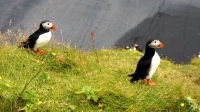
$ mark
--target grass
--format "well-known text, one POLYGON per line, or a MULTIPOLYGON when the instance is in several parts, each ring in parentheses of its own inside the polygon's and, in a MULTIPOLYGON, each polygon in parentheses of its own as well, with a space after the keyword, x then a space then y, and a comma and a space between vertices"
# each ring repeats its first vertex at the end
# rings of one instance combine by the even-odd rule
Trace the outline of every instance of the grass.
POLYGON ((54 112, 76 111, 93 112, 101 111, 109 112, 113 111, 120 112, 124 111, 131 112, 180 112, 197 111, 198 105, 200 101, 200 78, 200 63, 199 59, 195 58, 191 61, 191 64, 183 65, 174 64, 167 60, 163 59, 158 69, 154 75, 152 80, 156 82, 157 86, 152 87, 141 81, 133 83, 129 82, 130 78, 127 75, 134 72, 136 65, 142 54, 136 51, 115 49, 110 49, 104 50, 83 52, 80 49, 72 48, 68 45, 64 45, 58 46, 51 43, 50 47, 46 47, 42 48, 47 52, 43 55, 37 55, 34 53, 18 47, 14 45, 5 44, 3 41, 0 47, 0 111, 3 112, 24 111, 22 110, 41 112, 47 111, 54 112))

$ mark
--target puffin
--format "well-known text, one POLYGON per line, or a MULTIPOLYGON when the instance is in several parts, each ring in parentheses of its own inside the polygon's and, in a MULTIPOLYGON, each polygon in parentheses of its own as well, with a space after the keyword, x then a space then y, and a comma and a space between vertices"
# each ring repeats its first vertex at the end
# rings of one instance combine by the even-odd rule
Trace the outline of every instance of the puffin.
POLYGON ((41 22, 39 28, 39 29, 29 36, 27 40, 24 43, 23 41, 21 46, 23 46, 25 48, 29 48, 35 51, 37 55, 38 54, 45 54, 43 53, 45 52, 38 49, 46 45, 47 43, 48 45, 48 43, 52 37, 52 33, 51 30, 55 31, 56 30, 56 26, 48 20, 45 20, 41 22))
POLYGON ((128 46, 125 46, 124 49, 126 50, 130 50, 132 48, 128 46))
POLYGON ((134 50, 136 50, 143 53, 142 49, 140 48, 139 47, 137 44, 134 44, 134 50))
POLYGON ((200 57, 200 51, 198 57, 199 59, 200 57))
POLYGON ((160 57, 156 51, 154 50, 157 48, 163 48, 164 46, 162 42, 157 39, 149 39, 146 44, 145 52, 143 56, 140 59, 137 64, 137 65, 136 69, 134 73, 127 76, 133 77, 130 80, 130 82, 139 81, 137 80, 142 80, 147 83, 151 86, 153 86, 157 84, 151 80, 152 77, 158 67, 160 63, 160 57))

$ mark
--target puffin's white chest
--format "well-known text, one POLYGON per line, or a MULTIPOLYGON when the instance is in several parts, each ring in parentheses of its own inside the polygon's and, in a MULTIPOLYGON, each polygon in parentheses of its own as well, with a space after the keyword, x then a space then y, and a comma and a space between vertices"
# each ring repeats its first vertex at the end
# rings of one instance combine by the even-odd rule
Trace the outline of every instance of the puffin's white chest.
POLYGON ((150 79, 151 79, 151 78, 155 72, 158 67, 160 63, 160 58, 157 52, 155 52, 154 56, 152 58, 149 72, 148 76, 145 78, 150 79))
POLYGON ((36 41, 34 48, 35 50, 47 44, 50 40, 52 36, 52 35, 51 31, 48 32, 43 34, 39 36, 39 37, 36 41))

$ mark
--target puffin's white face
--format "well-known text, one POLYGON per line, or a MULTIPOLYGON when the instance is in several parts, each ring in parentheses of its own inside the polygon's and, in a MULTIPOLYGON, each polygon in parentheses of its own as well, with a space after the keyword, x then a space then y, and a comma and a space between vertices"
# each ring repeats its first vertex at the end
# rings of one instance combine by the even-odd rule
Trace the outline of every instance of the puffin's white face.
POLYGON ((136 47, 139 45, 135 44, 133 45, 136 47))
POLYGON ((54 23, 49 22, 46 22, 42 23, 42 25, 45 29, 50 30, 50 29, 55 30, 56 30, 56 27, 52 24, 54 23))
POLYGON ((164 47, 163 43, 158 40, 154 40, 148 45, 152 48, 163 48, 164 47))

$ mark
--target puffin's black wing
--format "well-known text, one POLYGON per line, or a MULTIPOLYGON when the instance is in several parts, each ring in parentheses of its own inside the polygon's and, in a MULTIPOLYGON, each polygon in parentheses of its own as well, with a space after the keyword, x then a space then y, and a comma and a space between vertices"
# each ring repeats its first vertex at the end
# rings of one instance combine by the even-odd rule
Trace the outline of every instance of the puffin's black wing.
POLYGON ((42 33, 42 32, 38 30, 36 31, 32 34, 30 35, 27 41, 23 42, 22 41, 22 46, 25 48, 34 48, 35 43, 36 41, 42 33))
POLYGON ((143 56, 139 61, 137 65, 136 69, 134 73, 127 76, 129 76, 133 78, 129 81, 132 81, 130 82, 142 79, 146 79, 145 78, 148 74, 151 63, 151 59, 147 59, 143 56))

